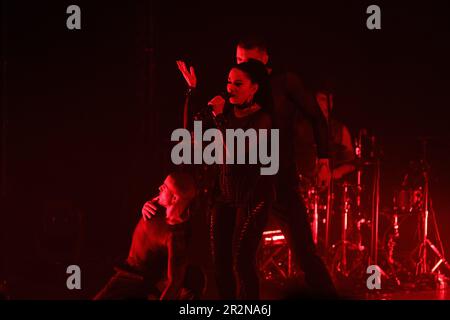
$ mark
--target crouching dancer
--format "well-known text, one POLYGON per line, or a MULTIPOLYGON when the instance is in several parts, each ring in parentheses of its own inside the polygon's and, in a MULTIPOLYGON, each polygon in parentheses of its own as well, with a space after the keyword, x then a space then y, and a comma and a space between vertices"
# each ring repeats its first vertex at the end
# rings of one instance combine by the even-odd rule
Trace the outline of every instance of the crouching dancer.
POLYGON ((188 265, 188 249, 190 234, 190 212, 189 207, 196 195, 195 182, 190 174, 179 172, 175 172, 170 174, 159 188, 159 195, 145 204, 142 210, 142 216, 134 231, 132 242, 128 257, 122 266, 115 268, 116 272, 103 289, 95 296, 94 300, 142 299, 157 298, 164 300, 171 300, 180 299, 185 300, 198 299, 203 291, 205 282, 202 271, 198 268, 188 265))

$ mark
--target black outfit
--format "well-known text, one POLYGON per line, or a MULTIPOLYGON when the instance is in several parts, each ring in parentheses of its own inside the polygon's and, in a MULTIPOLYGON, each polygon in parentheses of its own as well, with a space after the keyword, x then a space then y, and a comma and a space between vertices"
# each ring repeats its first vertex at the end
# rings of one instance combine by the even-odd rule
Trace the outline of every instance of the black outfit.
POLYGON ((271 86, 274 105, 274 128, 280 128, 280 170, 276 177, 276 200, 272 211, 274 216, 279 224, 293 254, 296 264, 303 270, 307 284, 318 294, 330 297, 335 297, 336 293, 332 280, 324 263, 317 253, 308 219, 306 206, 298 193, 298 177, 296 168, 295 147, 293 140, 297 133, 296 126, 299 116, 307 119, 311 124, 317 147, 317 154, 319 158, 328 158, 328 130, 326 120, 322 113, 313 96, 309 94, 301 80, 296 74, 289 72, 278 72, 274 70, 271 75, 271 86))
POLYGON ((295 134, 295 154, 297 173, 301 178, 300 184, 304 187, 307 188, 315 184, 315 180, 317 171, 317 153, 314 135, 310 121, 303 116, 297 114, 297 118, 295 126, 296 131, 295 134))
MULTIPOLYGON (((259 299, 259 282, 256 261, 256 254, 263 230, 266 225, 269 207, 273 198, 273 177, 260 174, 260 164, 222 164, 220 168, 218 188, 220 189, 211 216, 210 232, 211 238, 211 248, 217 286, 220 299, 259 299)), ((241 128, 245 131, 250 128, 259 129, 271 129, 271 120, 269 114, 261 110, 242 118, 235 118, 233 110, 230 108, 217 118, 221 118, 218 127, 222 129, 232 129, 241 128)), ((246 151, 253 146, 246 145, 246 151)))
POLYGON ((158 286, 164 285, 164 281, 170 279, 177 289, 186 288, 190 290, 191 296, 177 296, 181 299, 193 299, 192 293, 199 290, 193 286, 193 277, 201 278, 200 271, 187 265, 188 257, 187 250, 190 234, 189 222, 173 225, 166 224, 165 214, 161 213, 146 221, 142 217, 135 229, 131 246, 128 257, 123 265, 115 268, 116 272, 103 289, 95 296, 94 300, 145 299, 150 295, 159 298, 162 293, 158 286))

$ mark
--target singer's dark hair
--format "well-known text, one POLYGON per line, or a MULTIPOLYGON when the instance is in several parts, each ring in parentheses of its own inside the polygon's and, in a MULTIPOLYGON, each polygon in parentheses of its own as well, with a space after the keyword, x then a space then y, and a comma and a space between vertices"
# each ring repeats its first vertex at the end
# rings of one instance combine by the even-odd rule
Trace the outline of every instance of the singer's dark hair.
POLYGON ((258 103, 261 107, 268 111, 272 111, 272 97, 269 76, 266 66, 262 62, 252 59, 250 59, 246 62, 238 64, 234 64, 231 69, 237 69, 242 71, 249 76, 251 82, 258 84, 258 90, 254 96, 254 102, 258 103))

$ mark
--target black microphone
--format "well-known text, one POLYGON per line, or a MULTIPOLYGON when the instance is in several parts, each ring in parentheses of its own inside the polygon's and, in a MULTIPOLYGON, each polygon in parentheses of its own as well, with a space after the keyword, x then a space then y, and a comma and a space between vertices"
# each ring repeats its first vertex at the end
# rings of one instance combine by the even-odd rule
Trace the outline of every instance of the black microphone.
POLYGON ((225 101, 225 104, 230 96, 228 92, 226 91, 222 91, 209 101, 206 107, 204 107, 197 112, 194 116, 194 120, 200 120, 200 121, 206 118, 211 116, 213 107, 211 103, 211 102, 214 98, 218 96, 222 97, 225 101))
POLYGON ((219 96, 222 97, 226 102, 230 96, 230 94, 226 91, 221 91, 221 92, 214 97, 214 98, 210 100, 210 102, 208 102, 208 106, 213 106, 209 103, 214 99, 215 98, 219 96))

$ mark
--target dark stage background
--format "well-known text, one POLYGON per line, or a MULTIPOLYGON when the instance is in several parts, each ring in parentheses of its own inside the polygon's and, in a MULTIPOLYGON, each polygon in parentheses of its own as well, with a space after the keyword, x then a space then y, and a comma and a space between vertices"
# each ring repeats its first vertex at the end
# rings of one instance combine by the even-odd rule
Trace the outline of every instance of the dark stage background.
MULTIPOLYGON (((382 30, 370 31, 365 27, 367 2, 346 1, 345 5, 296 3, 296 10, 287 7, 271 11, 254 8, 250 15, 229 15, 222 8, 184 7, 177 4, 170 10, 145 2, 58 1, 48 2, 2 1, 2 190, 1 227, 2 231, 0 279, 5 279, 13 298, 58 299, 90 298, 113 273, 112 265, 125 256, 143 203, 151 197, 170 168, 170 132, 181 125, 184 83, 174 61, 182 57, 196 66, 200 89, 205 100, 224 88, 229 65, 233 62, 235 41, 247 29, 263 31, 271 44, 273 61, 299 72, 309 86, 324 78, 334 78, 337 86, 335 106, 337 116, 349 126, 353 134, 363 127, 374 133, 383 149, 381 191, 383 208, 391 206, 393 190, 398 187, 409 162, 420 157, 420 137, 429 138, 428 157, 432 169, 431 193, 441 234, 447 253, 450 248, 450 168, 450 130, 448 124, 449 60, 450 55, 448 7, 437 1, 420 4, 379 4, 382 12, 382 30), (82 267, 82 290, 67 291, 65 269, 70 263, 82 267), (82 29, 70 32, 66 27, 66 7, 72 4, 80 5, 82 29)), ((233 14, 245 12, 238 7, 233 14)))

